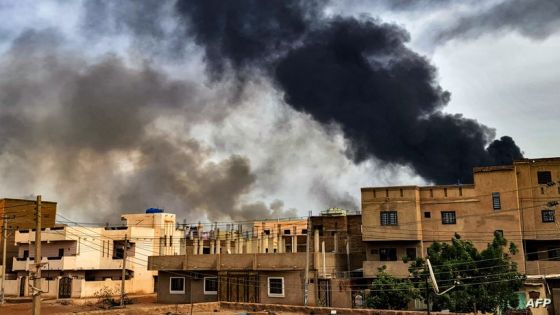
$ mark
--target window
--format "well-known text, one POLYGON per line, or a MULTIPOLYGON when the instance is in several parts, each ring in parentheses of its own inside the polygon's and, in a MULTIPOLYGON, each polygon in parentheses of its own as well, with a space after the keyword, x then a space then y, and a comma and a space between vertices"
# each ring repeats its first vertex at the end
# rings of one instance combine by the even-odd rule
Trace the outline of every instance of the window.
POLYGON ((381 211, 380 217, 381 225, 387 226, 390 225, 398 225, 397 211, 381 211))
POLYGON ((548 248, 548 258, 551 260, 560 260, 560 248, 548 248))
POLYGON ((213 295, 217 294, 218 288, 218 281, 217 277, 204 277, 204 294, 209 295, 213 295))
POLYGON ((431 218, 431 212, 427 211, 424 212, 424 217, 427 218, 431 218))
POLYGON ((555 222, 555 210, 542 210, 542 222, 545 223, 555 222))
POLYGON ((63 257, 64 255, 64 250, 63 248, 59 248, 58 253, 58 257, 63 257))
POLYGON ((552 182, 551 172, 549 171, 538 171, 537 174, 538 184, 547 184, 551 182, 552 182))
POLYGON ((496 210, 501 209, 501 204, 500 193, 498 192, 493 192, 492 195, 492 201, 493 209, 496 210))
POLYGON ((494 235, 498 236, 496 235, 498 235, 502 237, 504 236, 504 234, 503 230, 495 230, 494 235))
POLYGON ((406 248, 406 256, 407 256, 409 260, 415 260, 416 258, 416 248, 406 248))
POLYGON ((170 288, 169 290, 170 294, 184 294, 185 292, 185 278, 183 277, 170 277, 170 288))
POLYGON ((396 248, 381 248, 379 249, 380 261, 396 261, 397 259, 397 257, 396 248))
POLYGON ((282 277, 268 277, 268 296, 271 297, 284 297, 284 278, 282 277))
POLYGON ((442 224, 456 224, 456 215, 455 211, 442 211, 441 214, 442 220, 442 224))
POLYGON ((264 232, 265 235, 270 235, 270 230, 269 229, 265 229, 264 232))
POLYGON ((444 188, 444 196, 447 197, 448 197, 448 192, 447 188, 444 188))
POLYGON ((285 229, 284 231, 284 235, 291 235, 291 230, 289 229, 285 229))
POLYGON ((307 229, 302 229, 302 232, 301 233, 305 235, 306 233, 307 235, 307 229))
POLYGON ((28 258, 29 256, 29 250, 24 250, 23 253, 23 258, 28 258))

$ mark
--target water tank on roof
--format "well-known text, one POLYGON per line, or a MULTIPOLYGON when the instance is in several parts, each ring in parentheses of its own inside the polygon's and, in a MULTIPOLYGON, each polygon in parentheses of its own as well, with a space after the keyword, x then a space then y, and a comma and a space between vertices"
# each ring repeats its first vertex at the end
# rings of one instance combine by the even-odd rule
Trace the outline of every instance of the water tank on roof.
POLYGON ((149 208, 147 209, 146 209, 145 213, 150 214, 159 213, 163 213, 164 211, 163 209, 155 208, 149 208))

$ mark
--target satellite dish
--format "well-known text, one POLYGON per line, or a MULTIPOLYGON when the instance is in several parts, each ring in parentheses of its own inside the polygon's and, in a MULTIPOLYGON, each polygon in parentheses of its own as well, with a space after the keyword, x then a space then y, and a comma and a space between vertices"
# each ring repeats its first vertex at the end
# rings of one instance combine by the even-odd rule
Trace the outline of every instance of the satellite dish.
POLYGON ((426 260, 428 267, 432 284, 434 288, 434 290, 436 294, 439 293, 439 289, 437 283, 432 267, 432 266, 429 259, 426 259, 426 260))
POLYGON ((434 291, 436 294, 437 295, 442 295, 450 291, 455 288, 455 287, 458 283, 458 281, 454 281, 454 285, 440 293, 439 290, 435 276, 434 272, 433 271, 432 266, 429 259, 426 259, 430 275, 430 276, 434 291))

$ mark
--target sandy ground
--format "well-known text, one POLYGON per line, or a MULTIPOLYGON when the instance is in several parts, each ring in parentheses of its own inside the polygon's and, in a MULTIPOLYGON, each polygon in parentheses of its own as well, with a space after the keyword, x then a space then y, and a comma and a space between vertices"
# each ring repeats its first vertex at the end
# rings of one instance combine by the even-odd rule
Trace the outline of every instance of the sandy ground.
MULTIPOLYGON (((156 315, 165 314, 169 315, 174 314, 190 314, 190 312, 181 309, 177 306, 156 304, 154 296, 143 296, 141 297, 133 297, 134 304, 128 306, 124 309, 118 309, 104 310, 95 304, 95 300, 83 301, 78 301, 74 303, 62 304, 54 300, 49 300, 43 301, 41 309, 41 314, 49 315, 52 314, 107 314, 156 315)), ((29 302, 21 303, 8 303, 0 306, 0 315, 24 315, 31 314, 32 304, 29 302)), ((193 314, 201 315, 222 314, 232 315, 241 312, 225 311, 216 312, 210 311, 197 311, 195 307, 193 314)))

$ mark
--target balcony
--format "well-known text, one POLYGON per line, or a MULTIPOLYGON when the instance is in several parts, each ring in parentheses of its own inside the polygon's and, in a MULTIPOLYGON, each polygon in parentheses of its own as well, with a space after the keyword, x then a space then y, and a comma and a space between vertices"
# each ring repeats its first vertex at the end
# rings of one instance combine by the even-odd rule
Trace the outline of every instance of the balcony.
MULTIPOLYGON (((41 270, 92 270, 101 269, 118 270, 122 269, 122 259, 109 259, 105 258, 99 259, 91 259, 91 257, 73 256, 65 256, 61 257, 43 257, 41 262, 45 264, 41 270)), ((12 269, 15 271, 27 271, 31 269, 34 263, 33 258, 23 258, 13 257, 13 265, 12 269)), ((127 269, 133 270, 136 266, 132 258, 127 261, 127 269)))
POLYGON ((372 278, 377 276, 378 272, 378 268, 379 268, 385 265, 386 267, 385 271, 389 274, 398 277, 408 277, 410 274, 408 270, 409 266, 409 263, 405 263, 401 261, 363 261, 363 276, 367 278, 372 278))
POLYGON ((539 275, 556 274, 560 274, 560 261, 548 260, 537 260, 533 261, 526 261, 526 275, 539 275))
MULTIPOLYGON (((67 235, 65 227, 54 227, 52 228, 47 228, 42 230, 41 237, 42 242, 58 241, 69 240, 73 240, 76 238, 70 237, 73 235, 67 235)), ((35 241, 35 232, 32 230, 21 230, 16 232, 15 237, 15 242, 22 244, 27 244, 35 241)))
MULTIPOLYGON (((214 254, 192 255, 170 256, 150 256, 148 262, 148 269, 151 270, 297 270, 303 270, 305 267, 305 253, 279 253, 275 254, 214 254)), ((310 268, 313 268, 313 261, 310 261, 310 268)), ((333 254, 329 253, 326 258, 330 258, 333 254)), ((328 267, 332 267, 333 263, 329 263, 328 267)))

